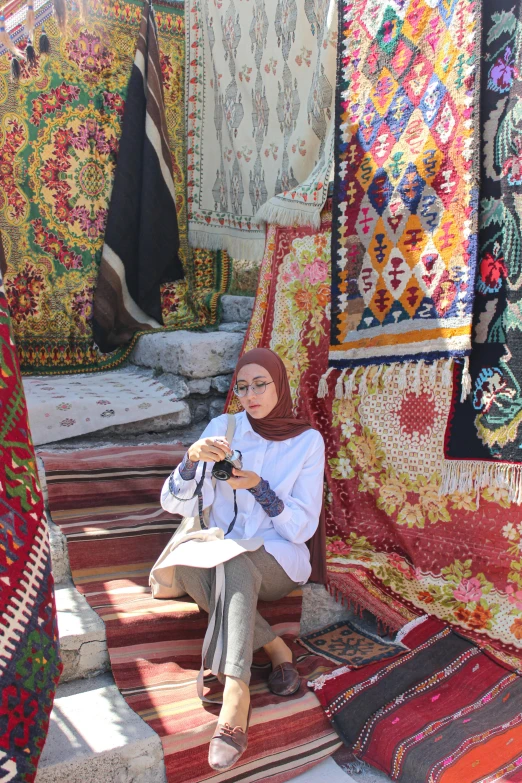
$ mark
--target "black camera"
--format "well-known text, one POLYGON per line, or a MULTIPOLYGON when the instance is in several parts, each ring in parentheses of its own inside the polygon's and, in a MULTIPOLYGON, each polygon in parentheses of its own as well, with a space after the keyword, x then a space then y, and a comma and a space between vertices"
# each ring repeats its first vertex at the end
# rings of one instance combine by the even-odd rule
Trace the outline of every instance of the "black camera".
POLYGON ((218 480, 223 481, 227 481, 233 476, 232 472, 234 468, 240 470, 243 466, 242 459, 242 455, 240 451, 235 450, 234 452, 225 458, 225 459, 215 463, 212 470, 212 476, 218 480))

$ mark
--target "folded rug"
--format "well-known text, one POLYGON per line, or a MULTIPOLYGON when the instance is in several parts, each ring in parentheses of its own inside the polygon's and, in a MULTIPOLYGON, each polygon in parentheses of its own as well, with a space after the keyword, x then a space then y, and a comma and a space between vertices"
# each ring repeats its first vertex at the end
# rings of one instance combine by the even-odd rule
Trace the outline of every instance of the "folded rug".
POLYGON ((466 0, 438 3, 415 0, 394 4, 365 0, 341 0, 342 24, 337 83, 335 185, 332 251, 332 315, 329 366, 343 370, 339 393, 349 396, 356 377, 364 383, 371 365, 388 365, 387 378, 396 375, 403 388, 419 389, 425 372, 431 383, 439 373, 450 387, 452 359, 470 354, 474 275, 476 263, 478 173, 480 4, 466 0))
POLYGON ((134 367, 127 367, 108 372, 93 374, 64 375, 59 377, 39 376, 25 377, 23 382, 28 406, 33 441, 37 446, 101 430, 110 426, 140 421, 154 417, 177 412, 184 408, 184 403, 179 401, 173 391, 154 379, 151 373, 142 373, 134 367))
MULTIPOLYGON (((520 447, 522 415, 522 178, 520 164, 520 96, 522 92, 522 75, 519 70, 522 23, 521 1, 485 0, 482 4, 483 22, 483 60, 486 65, 482 70, 481 93, 482 128, 479 254, 479 270, 476 281, 473 342, 470 363, 471 393, 461 402, 462 381, 459 369, 455 370, 453 401, 446 435, 443 492, 468 491, 489 487, 505 489, 511 502, 522 503, 522 452, 520 447)), ((517 555, 520 535, 515 531, 508 539, 517 555)))
POLYGON ((167 124, 160 50, 154 9, 150 1, 144 0, 136 53, 130 76, 122 119, 122 130, 104 238, 104 243, 93 303, 93 328, 95 341, 101 351, 108 352, 129 342, 137 331, 159 328, 162 323, 161 283, 183 279, 184 273, 179 254, 179 239, 172 157, 167 124))
POLYGON ((12 339, 10 318, 0 272, 0 607, 0 679, 2 696, 0 710, 0 780, 21 783, 32 783, 35 778, 39 758, 45 742, 56 689, 62 669, 59 654, 59 646, 50 552, 45 512, 30 433, 23 387, 21 381, 16 349, 12 339))
POLYGON ((306 649, 338 664, 344 664, 352 668, 358 668, 377 661, 395 657, 405 652, 405 648, 401 645, 391 641, 387 641, 372 633, 363 627, 346 620, 332 625, 299 638, 298 642, 306 649))
POLYGON ((326 676, 312 686, 332 723, 347 746, 352 748, 354 755, 389 774, 392 779, 409 783, 423 781, 431 783, 465 783, 522 780, 522 677, 499 665, 474 645, 433 618, 420 618, 403 630, 402 640, 412 651, 392 662, 382 661, 364 668, 326 676))
MULTIPOLYGON (((160 735, 163 744, 168 783, 198 783, 215 778, 221 783, 240 780, 249 783, 270 778, 275 783, 282 783, 333 753, 341 742, 328 723, 315 695, 308 690, 305 682, 332 670, 332 665, 323 658, 295 649, 302 680, 301 688, 292 698, 278 698, 268 690, 269 661, 263 654, 255 656, 251 686, 253 711, 247 752, 230 772, 220 774, 207 767, 208 745, 215 728, 219 706, 203 706, 197 697, 196 684, 207 617, 191 600, 153 600, 147 582, 151 567, 179 524, 179 519, 163 511, 158 502, 163 481, 185 453, 182 446, 145 446, 76 451, 73 470, 69 453, 39 452, 45 464, 49 504, 53 518, 67 537, 70 564, 75 585, 105 622, 112 673, 127 703, 160 735)), ((299 590, 277 602, 259 604, 260 611, 280 635, 287 635, 288 642, 299 633, 302 597, 299 590)), ((223 689, 212 676, 206 683, 217 699, 223 689)))
POLYGON ((267 0, 243 3, 232 0, 216 3, 205 0, 190 0, 186 7, 187 96, 188 180, 187 189, 189 240, 193 246, 227 250, 232 257, 252 261, 261 261, 265 242, 265 227, 260 220, 291 225, 296 223, 318 225, 320 211, 326 199, 333 155, 333 118, 335 65, 337 50, 337 17, 333 0, 279 0, 273 9, 267 0))

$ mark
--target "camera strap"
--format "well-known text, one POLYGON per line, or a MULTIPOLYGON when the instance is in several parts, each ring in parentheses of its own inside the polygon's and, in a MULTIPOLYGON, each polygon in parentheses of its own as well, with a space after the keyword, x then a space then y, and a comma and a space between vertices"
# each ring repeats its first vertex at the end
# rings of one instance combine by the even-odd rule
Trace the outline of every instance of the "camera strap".
MULTIPOLYGON (((203 462, 202 474, 197 484, 194 492, 192 496, 188 498, 182 498, 176 495, 174 488, 173 473, 169 478, 169 491, 172 496, 178 500, 182 501, 187 500, 192 500, 197 497, 198 501, 198 513, 201 529, 204 530, 208 529, 206 523, 205 525, 203 510, 203 494, 202 490, 206 472, 207 462, 203 462)), ((232 531, 236 523, 238 511, 236 490, 233 490, 234 504, 234 516, 229 526, 225 536, 229 535, 232 531)))

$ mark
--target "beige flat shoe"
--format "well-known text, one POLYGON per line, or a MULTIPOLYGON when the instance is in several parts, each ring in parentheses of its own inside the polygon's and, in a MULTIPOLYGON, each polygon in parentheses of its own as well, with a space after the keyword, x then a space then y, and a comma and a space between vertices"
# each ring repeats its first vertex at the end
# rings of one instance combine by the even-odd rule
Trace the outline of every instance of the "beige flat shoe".
POLYGON ((250 705, 247 720, 247 725, 245 730, 238 726, 233 728, 227 723, 218 725, 209 745, 208 763, 211 768, 217 771, 225 771, 233 767, 246 750, 248 742, 248 730, 252 712, 252 708, 250 705))

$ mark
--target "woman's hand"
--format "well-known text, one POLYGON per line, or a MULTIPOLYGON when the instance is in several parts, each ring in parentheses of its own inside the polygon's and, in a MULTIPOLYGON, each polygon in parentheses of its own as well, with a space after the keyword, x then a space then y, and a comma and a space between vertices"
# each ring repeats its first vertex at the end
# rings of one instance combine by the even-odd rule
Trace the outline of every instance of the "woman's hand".
POLYGON ((195 442, 188 450, 188 457, 193 463, 202 460, 207 462, 211 461, 216 462, 223 460, 228 454, 232 453, 229 443, 224 436, 218 436, 214 437, 208 437, 195 442))
POLYGON ((227 482, 231 488, 235 490, 242 489, 250 489, 258 485, 261 480, 259 475, 252 471, 239 470, 234 468, 233 471, 233 478, 229 479, 227 482))

